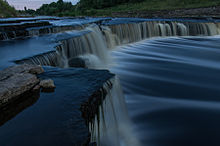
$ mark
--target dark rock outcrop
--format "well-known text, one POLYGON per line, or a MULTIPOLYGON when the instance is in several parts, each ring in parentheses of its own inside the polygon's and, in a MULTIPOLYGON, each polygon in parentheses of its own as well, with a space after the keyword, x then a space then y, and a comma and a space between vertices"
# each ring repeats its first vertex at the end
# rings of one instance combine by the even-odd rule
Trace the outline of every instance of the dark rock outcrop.
POLYGON ((69 67, 80 67, 85 68, 86 66, 85 61, 82 59, 78 57, 74 57, 76 58, 72 58, 68 61, 69 67))

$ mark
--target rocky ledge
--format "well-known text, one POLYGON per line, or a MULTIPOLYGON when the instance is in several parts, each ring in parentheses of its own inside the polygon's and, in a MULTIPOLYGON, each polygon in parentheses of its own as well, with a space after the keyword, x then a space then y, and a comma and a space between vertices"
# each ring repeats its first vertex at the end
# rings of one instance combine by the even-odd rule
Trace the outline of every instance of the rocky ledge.
POLYGON ((23 64, 25 65, 21 65, 10 67, 1 71, 0 72, 0 108, 16 100, 19 96, 28 92, 34 89, 40 82, 39 77, 38 79, 37 75, 43 73, 44 71, 42 67, 37 65, 31 65, 23 64))
POLYGON ((44 67, 44 71, 41 66, 25 65, 21 65, 17 66, 11 67, 0 72, 0 103, 1 101, 0 110, 0 141, 1 145, 10 145, 12 146, 17 145, 21 146, 38 145, 63 145, 90 146, 97 145, 94 143, 90 143, 91 135, 89 128, 89 123, 93 121, 95 116, 99 112, 99 108, 107 94, 107 90, 110 90, 112 86, 111 80, 115 77, 115 75, 106 70, 94 70, 79 68, 67 68, 69 69, 50 67, 44 67), (56 90, 52 93, 39 92, 39 88, 46 89, 55 88, 54 81, 56 85, 56 90), (8 138, 13 137, 13 141, 9 142, 8 138), (106 83, 108 86, 104 86, 106 83), (43 139, 40 142, 39 139, 43 139))

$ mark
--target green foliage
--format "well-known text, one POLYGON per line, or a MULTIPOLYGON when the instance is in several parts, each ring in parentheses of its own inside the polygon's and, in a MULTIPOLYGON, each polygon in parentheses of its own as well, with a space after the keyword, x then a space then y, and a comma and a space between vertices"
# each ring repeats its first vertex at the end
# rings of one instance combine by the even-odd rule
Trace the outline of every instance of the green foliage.
POLYGON ((78 10, 93 9, 99 9, 106 8, 118 5, 124 3, 135 3, 143 1, 144 0, 80 0, 80 2, 78 4, 78 10))
POLYGON ((53 2, 49 4, 43 4, 40 8, 36 10, 36 14, 39 15, 43 15, 58 16, 62 17, 63 16, 75 16, 75 6, 73 6, 71 2, 65 2, 62 0, 58 0, 57 2, 53 2))
POLYGON ((127 3, 119 5, 110 8, 104 9, 107 11, 145 11, 150 10, 148 11, 161 10, 167 10, 183 8, 193 8, 204 7, 215 6, 220 5, 220 0, 144 0, 143 2, 135 3, 127 3))
POLYGON ((16 10, 12 7, 5 1, 4 0, 0 0, 0 18, 3 17, 15 17, 17 14, 16 10))
MULTIPOLYGON (((97 16, 112 16, 112 12, 122 12, 141 11, 148 11, 167 10, 177 9, 188 8, 194 8, 205 7, 216 6, 220 6, 220 0, 146 0, 139 2, 137 0, 129 1, 130 2, 120 4, 110 7, 99 9, 95 9, 95 12, 92 12, 97 16)), ((88 11, 89 8, 88 7, 86 11, 88 11)))
POLYGON ((27 13, 31 15, 40 15, 61 16, 112 16, 112 12, 120 12, 141 11, 149 11, 164 10, 168 10, 184 8, 194 8, 203 7, 216 6, 220 5, 220 0, 80 0, 80 1, 77 5, 73 5, 69 2, 65 2, 62 0, 58 0, 57 2, 53 2, 49 4, 45 4, 35 11, 29 9, 24 12, 27 13))

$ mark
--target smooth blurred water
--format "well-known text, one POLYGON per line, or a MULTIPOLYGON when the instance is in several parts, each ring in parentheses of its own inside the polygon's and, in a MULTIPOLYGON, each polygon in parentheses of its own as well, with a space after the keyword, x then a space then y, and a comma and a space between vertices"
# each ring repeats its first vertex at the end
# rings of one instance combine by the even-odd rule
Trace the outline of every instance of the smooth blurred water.
MULTIPOLYGON (((26 29, 39 31, 34 37, 28 35, 23 38, 13 38, 0 41, 0 69, 13 65, 15 61, 29 58, 49 52, 56 51, 67 60, 76 57, 84 60, 88 68, 99 69, 108 68, 105 65, 113 60, 107 54, 112 51, 114 66, 112 66, 111 71, 119 76, 125 94, 128 107, 128 112, 131 117, 134 124, 134 139, 138 138, 144 146, 219 146, 220 142, 219 138, 220 132, 220 86, 220 36, 216 36, 206 37, 206 35, 215 35, 220 34, 220 27, 219 20, 211 20, 157 19, 115 18, 85 18, 81 19, 50 17, 40 18, 31 18, 23 20, 17 19, 1 19, 0 22, 2 26, 18 25, 35 21, 47 21, 52 25, 40 27, 37 26, 26 29), (49 27, 61 28, 54 32, 40 33, 41 28, 51 28, 49 27), (74 27, 70 29, 65 26, 79 26, 80 29, 72 30, 74 27), (193 35, 193 37, 167 37, 170 36, 186 36, 193 35), (151 38, 162 36, 167 38, 151 38), (66 28, 64 33, 61 27, 66 28), (151 39, 139 41, 147 38, 151 39)), ((90 77, 81 73, 72 74, 73 70, 77 71, 77 69, 64 70, 62 69, 56 69, 51 71, 48 76, 54 78, 57 86, 55 93, 51 94, 43 93, 35 104, 31 107, 18 114, 17 116, 0 127, 0 144, 11 145, 29 145, 34 143, 37 145, 48 145, 49 143, 53 145, 70 145, 80 140, 84 141, 87 128, 84 124, 84 120, 78 120, 81 115, 79 108, 82 97, 78 96, 79 101, 71 97, 76 94, 87 93, 87 89, 93 88, 95 84, 101 80, 105 81, 107 80, 95 71, 90 77), (84 84, 87 80, 95 82, 87 86, 84 84), (76 77, 77 83, 72 79, 76 77), (77 118, 73 113, 77 112, 77 118), (65 127, 61 126, 63 121, 65 127), (53 73, 58 75, 55 78, 53 73), (50 97, 55 97, 52 101, 50 97)), ((126 140, 133 141, 132 134, 128 132, 130 128, 126 122, 121 122, 118 130, 122 129, 123 135, 127 135, 126 140)), ((106 130, 116 130, 111 126, 106 130)), ((125 111, 116 107, 121 112, 125 111)), ((112 139, 117 138, 117 134, 112 139)), ((32 105, 32 102, 26 106, 32 105)), ((52 58, 45 58, 49 60, 52 58)))
POLYGON ((184 37, 158 38, 146 40, 140 42, 119 47, 111 53, 115 59, 115 64, 111 70, 119 76, 126 98, 130 115, 134 123, 137 136, 141 141, 143 145, 150 146, 208 146, 220 146, 220 141, 219 137, 220 133, 220 75, 220 36, 213 37, 184 37))

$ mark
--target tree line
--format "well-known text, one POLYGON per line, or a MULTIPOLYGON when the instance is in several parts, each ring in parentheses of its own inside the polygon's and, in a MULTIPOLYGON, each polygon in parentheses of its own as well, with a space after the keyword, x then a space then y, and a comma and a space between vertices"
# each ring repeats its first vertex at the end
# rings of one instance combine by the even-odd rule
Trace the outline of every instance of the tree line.
POLYGON ((17 16, 17 12, 16 12, 15 8, 10 6, 7 1, 3 0, 0 0, 0 18, 3 17, 13 17, 17 16))
POLYGON ((40 15, 61 16, 111 16, 112 12, 129 11, 136 10, 134 11, 141 10, 150 10, 154 11, 155 9, 164 10, 170 8, 174 9, 183 8, 191 8, 202 7, 215 6, 220 5, 220 0, 80 0, 76 5, 72 5, 72 3, 70 2, 65 2, 62 0, 58 0, 57 2, 53 2, 49 4, 44 4, 38 9, 36 11, 27 9, 23 12, 32 15, 40 15))
POLYGON ((24 11, 20 11, 21 14, 38 15, 58 16, 69 16, 88 15, 95 15, 94 10, 97 9, 101 9, 118 5, 119 4, 133 2, 131 3, 143 1, 144 0, 81 0, 76 4, 78 5, 72 5, 72 3, 70 2, 65 2, 62 0, 58 0, 57 2, 53 2, 49 4, 44 4, 38 9, 36 11, 29 9, 23 8, 25 9, 24 11))
POLYGON ((114 6, 125 3, 131 3, 140 2, 144 0, 80 0, 80 2, 78 4, 78 8, 83 9, 89 9, 87 8, 92 9, 90 8, 95 9, 101 9, 114 6))

